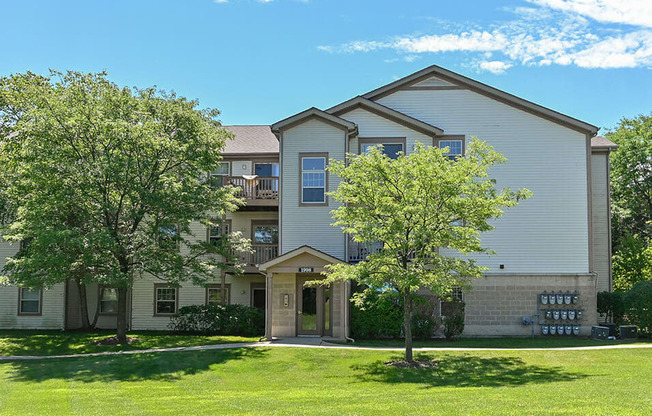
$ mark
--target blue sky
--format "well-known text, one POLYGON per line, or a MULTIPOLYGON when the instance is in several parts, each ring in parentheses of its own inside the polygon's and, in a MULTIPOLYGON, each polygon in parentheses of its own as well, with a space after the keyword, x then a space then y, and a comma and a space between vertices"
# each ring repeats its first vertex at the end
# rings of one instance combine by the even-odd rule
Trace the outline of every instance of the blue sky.
POLYGON ((223 124, 269 124, 312 106, 326 108, 433 64, 438 65, 601 127, 613 127, 620 118, 652 113, 652 0, 524 0, 504 1, 274 0, 98 1, 2 1, 0 76, 29 70, 45 74, 50 67, 59 70, 106 71, 117 84, 143 87, 155 85, 201 101, 202 106, 221 109, 223 124))

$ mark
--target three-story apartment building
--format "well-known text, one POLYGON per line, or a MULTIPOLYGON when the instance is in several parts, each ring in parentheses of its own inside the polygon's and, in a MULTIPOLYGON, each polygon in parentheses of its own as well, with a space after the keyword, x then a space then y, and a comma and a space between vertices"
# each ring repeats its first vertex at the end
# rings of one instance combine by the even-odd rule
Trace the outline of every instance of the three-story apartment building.
MULTIPOLYGON (((221 228, 195 231, 209 240, 236 230, 251 238, 254 251, 240 256, 246 267, 244 276, 226 275, 226 301, 266 308, 266 337, 316 335, 346 338, 349 332, 349 307, 350 285, 343 283, 327 287, 304 287, 303 282, 317 278, 326 265, 341 262, 359 262, 381 245, 361 246, 350 241, 332 222, 330 211, 338 206, 327 194, 338 186, 339 179, 327 170, 330 159, 342 160, 347 153, 361 154, 370 146, 382 144, 385 153, 394 158, 398 152, 411 153, 417 141, 429 146, 449 147, 451 154, 464 156, 465 146, 473 136, 483 139, 508 158, 508 162, 490 170, 499 187, 528 188, 534 195, 495 222, 496 229, 482 236, 483 244, 496 252, 495 256, 479 256, 478 261, 489 269, 464 296, 466 304, 466 335, 528 335, 531 329, 522 325, 522 317, 538 314, 538 325, 571 325, 584 335, 597 320, 596 292, 611 289, 609 202, 609 153, 617 146, 596 134, 598 128, 436 66, 433 66, 325 110, 311 108, 269 126, 227 126, 236 138, 227 144, 220 169, 212 174, 239 188, 246 205, 228 217, 221 228), (579 312, 580 320, 548 321, 545 313, 553 307, 541 302, 541 293, 566 295, 574 302, 563 305, 563 310, 579 312)), ((15 287, 0 288, 0 328, 74 328, 79 326, 79 303, 75 285, 58 285, 47 290, 33 292, 15 287)), ((206 288, 187 284, 174 289, 147 278, 136 281, 130 296, 130 329, 166 329, 171 315, 181 306, 222 300, 220 276, 206 288)), ((99 327, 115 327, 114 292, 109 288, 88 286, 90 311, 100 302, 99 327)), ((0 242, 0 254, 3 258, 15 254, 16 248, 0 242)))

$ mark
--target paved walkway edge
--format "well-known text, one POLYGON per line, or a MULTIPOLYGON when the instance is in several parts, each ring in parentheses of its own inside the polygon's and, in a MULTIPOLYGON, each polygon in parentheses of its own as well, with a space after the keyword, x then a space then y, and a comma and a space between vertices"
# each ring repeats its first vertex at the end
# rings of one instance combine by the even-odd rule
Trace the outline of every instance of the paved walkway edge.
MULTIPOLYGON (((371 347, 343 345, 323 342, 319 345, 313 345, 291 344, 279 342, 257 342, 253 343, 237 343, 182 347, 120 351, 111 351, 92 353, 42 356, 0 356, 0 362, 37 360, 92 357, 170 352, 198 351, 243 348, 279 347, 288 348, 311 348, 357 350, 401 351, 405 348, 371 347)), ((486 351, 572 351, 595 350, 624 349, 645 349, 652 348, 652 344, 619 344, 617 345, 607 345, 576 347, 538 348, 480 348, 432 347, 414 348, 414 352, 440 351, 438 352, 455 351, 477 352, 486 351)))

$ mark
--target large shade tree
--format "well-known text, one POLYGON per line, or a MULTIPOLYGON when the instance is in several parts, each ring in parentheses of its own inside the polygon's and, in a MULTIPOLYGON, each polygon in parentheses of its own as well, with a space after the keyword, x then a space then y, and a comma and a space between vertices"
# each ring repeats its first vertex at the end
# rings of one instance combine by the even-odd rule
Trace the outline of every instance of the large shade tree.
POLYGON ((614 290, 629 290, 637 281, 652 280, 652 114, 629 119, 624 117, 615 129, 608 132, 605 137, 617 144, 620 148, 610 156, 611 170, 612 231, 612 244, 614 252, 614 290))
POLYGON ((349 155, 348 162, 332 161, 329 170, 343 179, 337 190, 329 194, 343 205, 332 211, 335 224, 360 244, 382 243, 382 250, 371 254, 361 263, 332 265, 328 270, 323 284, 351 279, 374 291, 391 290, 398 293, 402 301, 406 361, 413 361, 411 322, 418 289, 424 288, 441 297, 446 297, 454 287, 467 287, 471 278, 478 277, 485 270, 470 253, 490 253, 480 242, 480 234, 494 228, 490 221, 504 214, 503 208, 515 206, 518 201, 531 195, 527 190, 496 189, 495 182, 489 178, 488 169, 495 164, 505 162, 505 158, 484 142, 475 139, 470 142, 465 157, 450 157, 446 155, 447 150, 417 144, 413 153, 393 159, 386 157, 379 147, 359 156, 349 155))
POLYGON ((105 73, 53 72, 48 77, 27 73, 0 79, 0 177, 5 239, 23 242, 17 255, 10 259, 3 271, 5 282, 39 288, 74 279, 80 284, 97 283, 116 288, 118 297, 117 334, 119 342, 126 342, 127 294, 135 279, 152 276, 173 286, 185 281, 203 285, 236 260, 233 251, 247 250, 247 241, 236 233, 212 243, 206 241, 206 232, 194 233, 201 227, 217 226, 226 212, 235 210, 240 203, 232 188, 220 186, 208 173, 217 170, 221 151, 230 135, 217 120, 218 110, 198 108, 198 102, 156 89, 123 88, 109 81, 105 73))

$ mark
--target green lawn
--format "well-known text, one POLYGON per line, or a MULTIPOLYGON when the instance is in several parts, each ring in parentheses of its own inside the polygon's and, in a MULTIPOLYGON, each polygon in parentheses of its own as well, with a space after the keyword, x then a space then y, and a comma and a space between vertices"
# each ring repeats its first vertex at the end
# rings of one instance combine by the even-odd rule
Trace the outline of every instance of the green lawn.
MULTIPOLYGON (((507 348, 552 348, 571 347, 617 345, 624 344, 639 344, 652 343, 652 339, 638 339, 607 341, 595 340, 585 337, 546 337, 538 336, 533 339, 531 338, 513 337, 509 338, 462 338, 450 341, 442 339, 426 341, 414 341, 414 348, 422 347, 439 348, 507 348)), ((357 346, 384 347, 395 347, 400 348, 404 347, 404 340, 356 340, 356 342, 347 344, 357 346)))
POLYGON ((397 352, 259 347, 208 351, 143 354, 0 363, 0 414, 11 415, 23 414, 136 415, 224 414, 249 415, 267 414, 288 415, 306 414, 355 415, 405 414, 550 415, 652 415, 652 350, 531 351, 458 352, 417 354, 418 358, 433 358, 440 361, 440 367, 420 370, 388 368, 382 363, 401 356, 397 352))
POLYGON ((96 332, 90 333, 82 332, 41 331, 6 330, 0 330, 0 356, 5 355, 57 355, 87 353, 107 351, 135 350, 155 348, 192 346, 241 342, 251 342, 258 341, 258 338, 253 338, 230 336, 177 335, 164 332, 147 331, 139 332, 129 332, 128 336, 138 338, 138 342, 123 346, 96 346, 92 343, 115 334, 112 332, 96 332))

